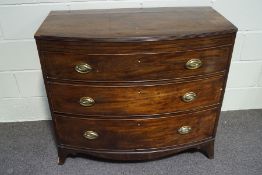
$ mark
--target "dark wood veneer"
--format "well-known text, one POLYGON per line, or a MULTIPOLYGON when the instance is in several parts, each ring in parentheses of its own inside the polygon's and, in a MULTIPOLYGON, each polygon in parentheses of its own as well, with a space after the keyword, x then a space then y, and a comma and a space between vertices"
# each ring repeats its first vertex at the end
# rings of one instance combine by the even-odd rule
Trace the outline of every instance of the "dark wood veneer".
POLYGON ((156 149, 183 145, 211 138, 213 133, 214 125, 216 117, 217 109, 211 109, 213 110, 202 111, 194 113, 188 114, 164 117, 137 119, 98 119, 90 118, 66 117, 55 115, 55 120, 57 124, 57 130, 58 136, 63 145, 72 145, 70 146, 91 149, 115 150, 122 151, 156 149), (98 139, 94 140, 87 140, 82 136, 86 129, 96 131, 99 135, 98 139), (183 125, 188 125, 192 127, 192 132, 185 135, 180 135, 177 130, 183 125))
POLYGON ((51 12, 41 26, 35 35, 38 50, 46 89, 57 141, 59 164, 63 164, 67 156, 71 154, 83 153, 102 158, 118 160, 150 160, 167 156, 189 149, 196 149, 206 154, 208 158, 214 158, 214 146, 215 136, 229 69, 237 28, 210 7, 178 7, 176 8, 126 9, 51 12), (82 61, 92 66, 92 71, 87 74, 76 73, 74 66, 82 61), (185 69, 185 63, 192 58, 200 59, 203 63, 200 68, 192 70, 185 69), (84 96, 90 96, 96 101, 92 107, 84 107, 79 104, 79 99, 84 96), (181 97, 188 92, 196 92, 197 98, 191 102, 182 102, 181 97), (83 133, 88 130, 95 131, 100 136, 91 141, 84 137, 83 133), (177 130, 183 126, 189 126, 193 129, 187 134, 179 134, 177 130))
POLYGON ((53 105, 54 112, 69 113, 87 115, 118 115, 122 116, 129 115, 149 115, 165 113, 170 113, 200 107, 213 105, 219 103, 223 82, 223 77, 219 76, 208 79, 182 83, 153 85, 149 86, 96 86, 56 83, 47 83, 50 89, 50 99, 53 105), (79 104, 79 99, 85 96, 95 99, 95 104, 90 107, 84 107, 79 104), (191 102, 186 102, 182 101, 182 96, 186 93, 191 91, 195 92, 197 96, 195 100, 191 102))
POLYGON ((140 41, 169 40, 191 38, 198 36, 209 36, 228 33, 233 33, 238 29, 234 26, 222 16, 210 7, 178 7, 176 8, 163 8, 141 9, 127 9, 123 10, 119 9, 109 10, 90 10, 89 12, 83 11, 73 11, 51 12, 35 35, 36 39, 47 39, 51 38, 67 40, 76 39, 84 39, 92 42, 97 41, 115 42, 140 41))
POLYGON ((231 46, 234 40, 234 36, 231 34, 219 34, 212 36, 197 36, 192 38, 171 40, 144 41, 138 42, 131 41, 123 42, 92 42, 84 40, 78 39, 67 40, 53 39, 41 39, 43 38, 37 40, 37 44, 40 52, 41 51, 71 52, 82 54, 134 54, 157 53, 161 53, 178 52, 192 50, 201 50, 201 49, 226 46, 231 46))
POLYGON ((222 47, 220 48, 208 49, 197 51, 180 52, 172 53, 150 54, 139 54, 99 55, 95 55, 91 54, 83 55, 75 53, 43 52, 42 56, 44 59, 47 71, 47 78, 52 79, 59 79, 75 81, 98 82, 123 82, 146 81, 153 81, 178 79, 206 74, 221 72, 226 70, 226 64, 229 58, 230 47, 222 47), (203 65, 198 69, 194 70, 190 70, 185 67, 186 62, 191 58, 197 58, 202 60, 203 65), (93 70, 87 74, 80 74, 74 70, 75 65, 83 62, 89 63, 93 70))

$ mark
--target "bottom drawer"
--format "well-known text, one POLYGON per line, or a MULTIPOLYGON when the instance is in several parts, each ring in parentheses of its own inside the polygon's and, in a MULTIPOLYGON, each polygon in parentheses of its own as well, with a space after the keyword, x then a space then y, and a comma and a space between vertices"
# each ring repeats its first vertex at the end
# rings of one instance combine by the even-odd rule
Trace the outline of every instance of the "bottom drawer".
POLYGON ((96 149, 126 150, 135 149, 148 149, 187 144, 212 137, 218 109, 212 109, 210 110, 202 111, 188 114, 165 117, 137 119, 92 119, 68 117, 57 115, 55 117, 57 134, 59 138, 59 143, 66 145, 77 147, 96 149))

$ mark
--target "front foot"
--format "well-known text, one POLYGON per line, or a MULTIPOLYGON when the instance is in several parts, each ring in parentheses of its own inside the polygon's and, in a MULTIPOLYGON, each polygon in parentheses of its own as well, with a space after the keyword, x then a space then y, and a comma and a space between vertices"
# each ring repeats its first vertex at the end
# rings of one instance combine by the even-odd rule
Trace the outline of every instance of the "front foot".
POLYGON ((214 141, 215 140, 211 141, 200 147, 199 149, 203 154, 207 156, 207 158, 212 159, 214 159, 214 141))
POLYGON ((59 164, 57 165, 63 165, 65 163, 65 159, 67 158, 64 158, 58 157, 57 163, 59 164))
POLYGON ((63 148, 58 148, 58 162, 57 160, 58 164, 58 165, 62 165, 66 162, 65 161, 68 154, 67 151, 62 149, 63 148))

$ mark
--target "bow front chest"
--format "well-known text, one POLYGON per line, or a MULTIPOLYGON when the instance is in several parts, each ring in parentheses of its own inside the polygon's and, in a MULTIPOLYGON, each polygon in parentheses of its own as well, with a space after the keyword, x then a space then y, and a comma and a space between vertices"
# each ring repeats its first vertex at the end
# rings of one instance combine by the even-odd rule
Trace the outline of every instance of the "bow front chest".
POLYGON ((163 157, 189 149, 199 150, 213 159, 215 136, 229 68, 237 28, 210 7, 180 7, 178 8, 124 9, 106 10, 62 11, 51 12, 37 31, 35 37, 39 54, 54 127, 58 150, 59 164, 63 164, 67 156, 71 154, 83 153, 102 158, 116 160, 149 160, 163 157))

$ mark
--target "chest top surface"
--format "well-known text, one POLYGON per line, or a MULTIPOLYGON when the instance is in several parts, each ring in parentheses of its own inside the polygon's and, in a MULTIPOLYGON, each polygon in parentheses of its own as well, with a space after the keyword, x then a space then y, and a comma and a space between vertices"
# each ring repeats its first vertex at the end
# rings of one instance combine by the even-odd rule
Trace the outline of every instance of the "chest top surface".
POLYGON ((65 40, 82 39, 93 41, 135 41, 133 40, 142 41, 150 41, 176 39, 197 37, 198 36, 209 36, 221 34, 232 33, 236 31, 236 27, 216 11, 210 7, 174 7, 170 8, 159 8, 137 9, 123 9, 101 10, 60 11, 53 11, 51 12, 35 34, 35 39, 61 39, 65 40))

